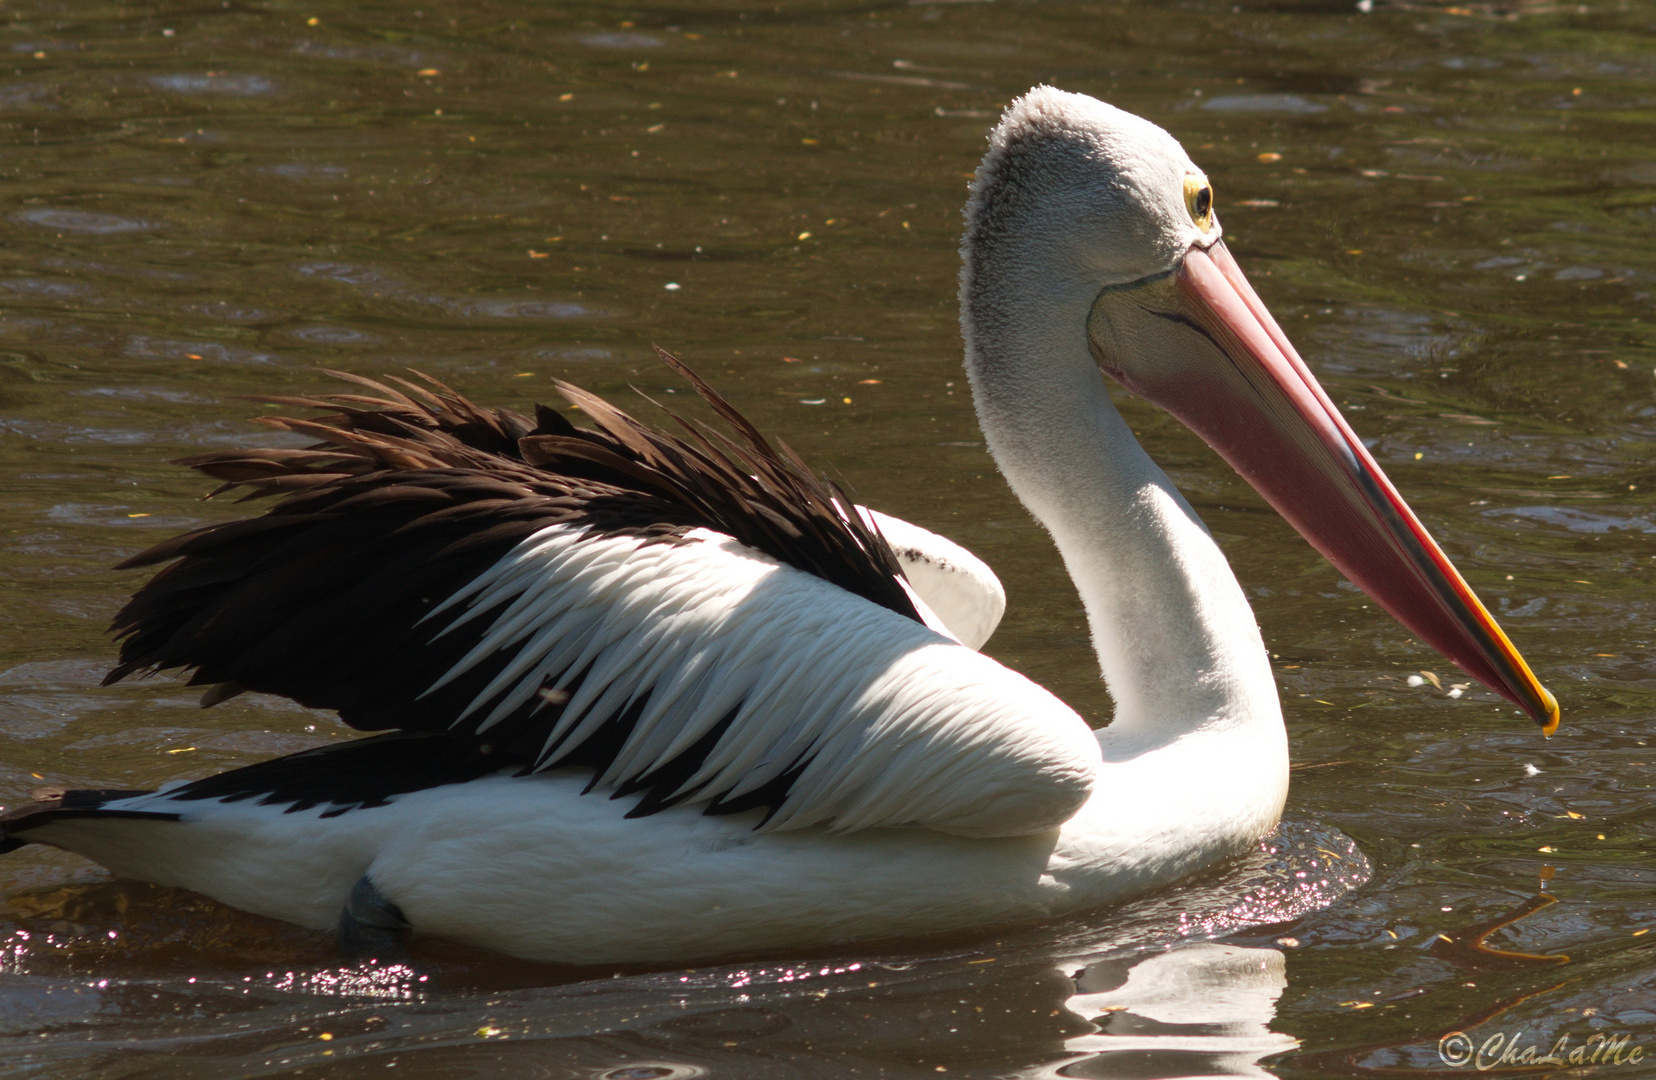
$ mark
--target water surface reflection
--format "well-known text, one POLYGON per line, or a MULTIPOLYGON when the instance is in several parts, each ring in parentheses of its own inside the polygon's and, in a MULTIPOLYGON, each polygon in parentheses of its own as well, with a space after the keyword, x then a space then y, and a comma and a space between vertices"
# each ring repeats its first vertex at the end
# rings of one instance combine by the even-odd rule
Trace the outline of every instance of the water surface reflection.
POLYGON ((120 5, 16 0, 0 80, 0 590, 0 803, 40 786, 151 787, 345 737, 329 717, 251 694, 204 713, 174 684, 96 687, 112 653, 102 628, 135 581, 106 568, 166 534, 230 513, 166 459, 251 439, 245 395, 308 391, 320 365, 381 375, 419 366, 487 403, 522 407, 563 376, 613 398, 668 391, 648 344, 681 352, 759 423, 850 484, 861 501, 941 531, 986 557, 1009 586, 1010 612, 988 649, 1101 723, 1109 717, 1075 596, 1045 538, 995 476, 963 391, 954 307, 960 205, 987 126, 1008 98, 1042 79, 1107 98, 1174 131, 1214 180, 1230 247, 1355 427, 1565 704, 1565 727, 1545 744, 1491 696, 1457 678, 1338 577, 1189 433, 1132 401, 1123 411, 1226 547, 1274 652, 1294 748, 1293 833, 1368 871, 1300 865, 1265 891, 1228 877, 1121 912, 998 936, 689 972, 547 972, 419 946, 404 969, 341 970, 322 939, 177 895, 114 884, 73 858, 34 849, 0 859, 0 1077, 324 1075, 730 1075, 1157 1075, 1228 1068, 1294 1075, 1436 1071, 1444 1031, 1655 1032, 1651 829, 1656 453, 1656 194, 1648 131, 1656 6, 1642 0, 1581 5, 1302 0, 1179 3, 527 4, 120 5), (1499 918, 1535 895, 1544 867, 1554 904, 1490 932, 1493 947, 1570 960, 1484 969, 1431 943, 1499 918), (1211 1020, 1153 1002, 1153 976, 1217 977, 1258 953, 1211 1020), (1194 1051, 1093 1041, 1193 1035, 1241 1040, 1194 1051), (1129 994, 1118 1013, 1072 1006, 1076 994, 1129 994))

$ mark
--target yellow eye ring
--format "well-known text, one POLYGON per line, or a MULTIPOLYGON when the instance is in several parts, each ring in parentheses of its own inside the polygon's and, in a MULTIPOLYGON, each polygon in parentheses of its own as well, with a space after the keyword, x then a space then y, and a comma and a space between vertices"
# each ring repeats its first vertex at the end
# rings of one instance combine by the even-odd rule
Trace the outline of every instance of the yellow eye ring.
POLYGON ((1213 196, 1211 186, 1205 178, 1192 175, 1184 179, 1184 192, 1188 211, 1194 223, 1204 232, 1210 231, 1213 223, 1213 196))

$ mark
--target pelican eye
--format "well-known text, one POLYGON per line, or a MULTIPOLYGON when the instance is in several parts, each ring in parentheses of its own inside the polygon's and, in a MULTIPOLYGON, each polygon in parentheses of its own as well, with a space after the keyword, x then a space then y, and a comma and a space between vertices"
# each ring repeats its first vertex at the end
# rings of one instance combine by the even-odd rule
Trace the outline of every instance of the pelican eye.
POLYGON ((1204 232, 1210 231, 1213 223, 1212 210, 1212 187, 1203 177, 1187 176, 1184 181, 1184 190, 1188 211, 1195 224, 1204 232))

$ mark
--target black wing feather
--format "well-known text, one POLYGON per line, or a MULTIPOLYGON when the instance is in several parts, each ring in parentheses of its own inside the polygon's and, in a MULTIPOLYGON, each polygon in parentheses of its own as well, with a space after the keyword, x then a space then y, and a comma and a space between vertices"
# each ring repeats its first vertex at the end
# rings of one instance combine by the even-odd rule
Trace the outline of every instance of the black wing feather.
MULTIPOLYGON (((179 462, 274 505, 259 517, 204 527, 160 543, 124 562, 122 568, 166 564, 118 613, 111 628, 122 644, 106 685, 136 673, 184 668, 194 684, 233 684, 334 711, 359 730, 397 729, 455 743, 448 752, 427 741, 379 745, 361 752, 362 763, 454 757, 462 773, 534 765, 562 707, 543 695, 479 734, 486 708, 455 721, 514 656, 512 647, 486 658, 446 685, 425 693, 437 674, 451 669, 478 643, 483 626, 441 635, 420 620, 534 533, 553 524, 576 527, 596 536, 635 536, 640 544, 677 543, 693 528, 714 530, 911 618, 920 619, 900 583, 901 569, 877 532, 837 508, 853 505, 843 490, 805 467, 785 446, 779 454, 733 407, 672 356, 662 359, 691 382, 735 436, 673 416, 682 436, 651 429, 594 395, 560 382, 556 388, 598 426, 580 430, 553 409, 537 406, 534 417, 477 406, 437 380, 381 382, 345 373, 329 373, 371 392, 262 400, 332 411, 316 418, 266 417, 259 422, 319 439, 308 449, 241 449, 199 455, 179 462)), ((615 793, 643 794, 634 814, 652 813, 687 796, 673 794, 702 765, 730 718, 682 754, 615 793)), ((648 700, 648 687, 576 747, 559 747, 559 763, 603 771, 613 762, 648 700)), ((191 784, 190 792, 295 791, 292 767, 273 762, 191 784)), ((786 775, 738 800, 710 802, 709 813, 778 805, 790 781, 786 775)), ((355 805, 374 805, 384 779, 369 782, 355 805)), ((315 753, 281 761, 319 763, 315 753)))

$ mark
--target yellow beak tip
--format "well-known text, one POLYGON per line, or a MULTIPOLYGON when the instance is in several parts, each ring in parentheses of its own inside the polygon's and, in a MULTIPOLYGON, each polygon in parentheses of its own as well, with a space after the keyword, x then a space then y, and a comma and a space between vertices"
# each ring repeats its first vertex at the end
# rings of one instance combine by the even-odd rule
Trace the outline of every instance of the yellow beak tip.
POLYGON ((1542 703, 1546 713, 1546 719, 1540 722, 1543 735, 1550 738, 1556 731, 1560 722, 1560 708, 1553 694, 1542 687, 1538 687, 1542 703))

